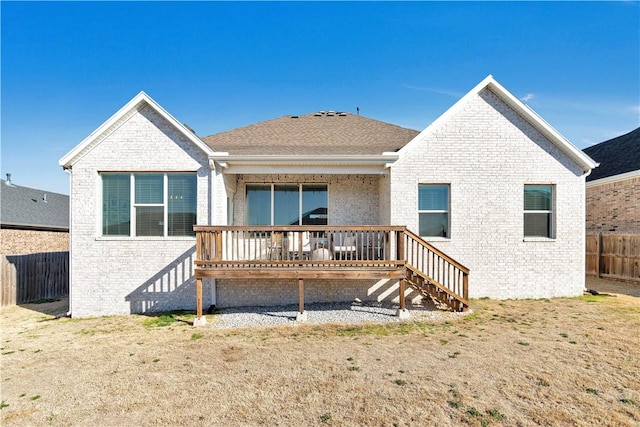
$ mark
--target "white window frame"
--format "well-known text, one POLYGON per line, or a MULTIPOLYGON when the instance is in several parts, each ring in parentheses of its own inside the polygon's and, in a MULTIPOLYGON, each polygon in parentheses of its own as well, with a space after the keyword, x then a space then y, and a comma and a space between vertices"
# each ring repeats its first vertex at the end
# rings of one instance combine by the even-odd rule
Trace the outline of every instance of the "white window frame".
POLYGON ((523 189, 523 198, 527 187, 549 187, 551 191, 550 200, 550 209, 546 210, 529 210, 524 207, 524 201, 523 204, 523 226, 522 230, 525 241, 548 241, 555 240, 556 236, 556 210, 555 206, 556 192, 556 186, 553 184, 548 184, 533 183, 529 184, 524 184, 523 189), (527 213, 532 214, 538 213, 550 215, 549 226, 549 232, 547 236, 534 236, 526 235, 525 231, 526 229, 525 218, 527 213))
MULTIPOLYGON (((141 173, 130 173, 130 198, 131 202, 130 221, 131 225, 130 234, 131 237, 168 237, 168 208, 167 204, 168 196, 168 173, 162 173, 163 176, 163 199, 162 203, 135 203, 135 175, 144 175, 141 173), (163 207, 163 236, 137 236, 137 208, 141 207, 163 207)), ((161 173, 149 173, 149 175, 160 175, 161 173)))
MULTIPOLYGON (((185 239, 194 240, 196 236, 169 236, 169 232, 168 228, 169 222, 168 196, 169 188, 169 175, 177 175, 192 174, 198 177, 195 171, 177 171, 175 172, 99 172, 100 192, 100 196, 98 201, 99 207, 98 236, 105 239, 126 239, 130 238, 143 239, 185 239), (108 235, 103 234, 103 208, 102 177, 110 174, 116 174, 129 175, 130 183, 130 228, 128 236, 108 235), (135 203, 135 175, 146 175, 163 175, 163 199, 162 203, 135 203), (163 236, 137 236, 136 209, 140 207, 163 207, 163 236)), ((197 216, 197 178, 196 180, 196 218, 197 216)))
MULTIPOLYGON (((432 235, 419 236, 432 241, 437 240, 447 240, 447 241, 451 239, 451 217, 450 213, 451 207, 451 183, 418 183, 418 225, 420 220, 420 214, 447 213, 447 236, 430 236, 432 235), (419 190, 421 186, 442 186, 447 187, 447 210, 423 210, 419 209, 419 190)), ((418 232, 420 227, 418 226, 418 232)))

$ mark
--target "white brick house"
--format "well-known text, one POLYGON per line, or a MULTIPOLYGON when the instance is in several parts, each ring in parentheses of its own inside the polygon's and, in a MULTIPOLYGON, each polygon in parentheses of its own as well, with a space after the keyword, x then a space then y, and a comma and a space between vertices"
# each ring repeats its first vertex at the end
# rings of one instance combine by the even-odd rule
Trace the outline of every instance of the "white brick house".
MULTIPOLYGON (((468 297, 533 298, 579 295, 584 288, 585 177, 596 164, 489 76, 421 133, 347 113, 322 112, 301 116, 288 116, 200 139, 142 92, 59 161, 71 176, 71 312, 74 317, 194 308, 196 302, 194 225, 300 225, 404 226, 470 269, 468 297)), ((278 279, 205 279, 202 298, 205 306, 261 305, 296 302, 296 288, 278 279)), ((340 280, 310 280, 305 292, 311 301, 352 300, 358 298, 398 300, 398 281, 340 280)))

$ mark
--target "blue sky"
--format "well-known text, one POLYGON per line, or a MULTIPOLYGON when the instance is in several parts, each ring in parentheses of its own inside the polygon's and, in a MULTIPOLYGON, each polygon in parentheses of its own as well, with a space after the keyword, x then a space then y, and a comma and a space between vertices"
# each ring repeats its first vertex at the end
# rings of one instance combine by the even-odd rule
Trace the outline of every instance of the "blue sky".
POLYGON ((201 136, 289 114, 304 114, 319 110, 359 111, 365 116, 419 130, 423 129, 489 73, 581 149, 640 127, 640 2, 413 2, 409 3, 329 2, 316 3, 154 2, 11 2, 1 1, 1 176, 10 171, 14 183, 68 194, 68 178, 57 161, 142 89, 201 136))

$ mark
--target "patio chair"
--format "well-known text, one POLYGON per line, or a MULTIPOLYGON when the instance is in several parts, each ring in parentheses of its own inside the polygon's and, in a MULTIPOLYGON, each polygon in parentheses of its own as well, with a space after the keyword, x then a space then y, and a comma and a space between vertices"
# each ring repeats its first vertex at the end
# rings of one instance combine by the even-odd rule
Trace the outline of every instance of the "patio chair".
POLYGON ((268 253, 267 255, 269 260, 282 260, 283 254, 283 246, 284 234, 281 232, 273 232, 269 240, 268 247, 268 253))
POLYGON ((289 259, 295 260, 298 259, 308 259, 310 256, 311 247, 309 233, 307 230, 302 232, 288 232, 287 235, 288 247, 289 259), (302 239, 300 247, 300 234, 302 239), (302 255, 302 258, 299 257, 302 255))
POLYGON ((333 249, 336 259, 353 259, 356 253, 357 249, 357 239, 355 234, 342 232, 339 232, 334 235, 333 242, 333 249))
POLYGON ((333 259, 331 252, 328 248, 319 247, 311 251, 310 258, 315 261, 329 260, 333 259))

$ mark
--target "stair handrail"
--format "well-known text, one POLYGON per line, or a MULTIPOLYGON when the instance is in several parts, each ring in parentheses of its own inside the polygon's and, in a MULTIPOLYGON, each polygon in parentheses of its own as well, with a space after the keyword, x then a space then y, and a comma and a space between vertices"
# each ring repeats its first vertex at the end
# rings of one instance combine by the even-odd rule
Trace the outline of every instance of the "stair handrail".
MULTIPOLYGON (((409 244, 411 240, 426 249, 426 253, 422 252, 422 258, 416 264, 422 264, 422 269, 420 265, 415 265, 412 261, 417 260, 420 255, 416 253, 415 257, 411 257, 414 253, 413 245, 410 244, 404 245, 406 265, 407 270, 415 273, 423 277, 426 281, 451 297, 459 301, 465 310, 469 307, 468 294, 468 281, 469 269, 460 263, 436 248, 408 229, 404 229, 404 234, 409 244), (442 268, 442 272, 438 263, 437 267, 429 264, 429 253, 433 254, 431 257, 432 262, 437 259, 443 260, 442 268), (423 266, 427 265, 427 270, 437 271, 437 277, 433 277, 423 266), (453 268, 452 272, 450 268, 447 264, 453 268)), ((455 307, 447 301, 441 301, 453 308, 455 307)))
POLYGON ((409 229, 405 227, 404 233, 436 254, 440 257, 456 267, 462 271, 466 274, 469 274, 470 270, 465 266, 459 262, 455 260, 426 241, 421 237, 416 234, 409 229))

